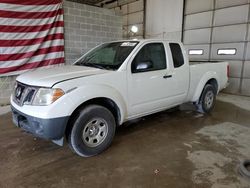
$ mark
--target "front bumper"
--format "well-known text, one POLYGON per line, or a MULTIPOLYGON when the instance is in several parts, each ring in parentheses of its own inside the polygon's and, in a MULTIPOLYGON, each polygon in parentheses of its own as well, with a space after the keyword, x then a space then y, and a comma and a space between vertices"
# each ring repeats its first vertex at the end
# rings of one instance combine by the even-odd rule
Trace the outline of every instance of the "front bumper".
POLYGON ((65 133, 66 126, 69 119, 69 116, 56 118, 48 119, 44 119, 31 116, 23 113, 19 111, 12 106, 11 105, 12 111, 12 118, 15 125, 32 134, 38 137, 50 140, 59 140, 63 138, 65 133))

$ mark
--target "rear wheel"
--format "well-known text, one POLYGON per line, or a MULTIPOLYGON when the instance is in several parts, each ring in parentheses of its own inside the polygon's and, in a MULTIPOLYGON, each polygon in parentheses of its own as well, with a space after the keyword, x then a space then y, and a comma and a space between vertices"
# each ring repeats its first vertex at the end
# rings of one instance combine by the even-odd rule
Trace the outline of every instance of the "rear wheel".
POLYGON ((197 105, 196 103, 197 109, 198 111, 202 113, 210 113, 213 109, 215 105, 216 97, 216 90, 214 86, 210 84, 207 84, 204 88, 202 94, 198 103, 197 105))
POLYGON ((97 105, 90 105, 83 109, 75 120, 72 128, 68 136, 68 140, 70 147, 74 152, 83 157, 88 157, 96 155, 102 152, 107 149, 110 145, 112 141, 115 134, 115 129, 116 125, 115 120, 113 115, 107 108, 97 105))

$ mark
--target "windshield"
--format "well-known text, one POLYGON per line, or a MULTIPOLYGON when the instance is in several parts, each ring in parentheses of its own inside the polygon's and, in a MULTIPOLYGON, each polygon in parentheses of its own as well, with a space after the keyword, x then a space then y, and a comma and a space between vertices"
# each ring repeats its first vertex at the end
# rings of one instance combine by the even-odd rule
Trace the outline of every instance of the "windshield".
POLYGON ((103 44, 85 55, 75 63, 75 65, 82 66, 88 66, 102 69, 115 70, 119 69, 119 68, 123 63, 132 51, 137 45, 140 42, 132 41, 130 42, 121 42, 107 43, 103 44))

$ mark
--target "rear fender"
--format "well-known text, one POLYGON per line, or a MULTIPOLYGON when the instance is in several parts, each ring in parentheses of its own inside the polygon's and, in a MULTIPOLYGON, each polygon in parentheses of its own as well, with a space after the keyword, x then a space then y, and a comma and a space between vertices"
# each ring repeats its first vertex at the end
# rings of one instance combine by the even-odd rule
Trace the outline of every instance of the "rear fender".
POLYGON ((194 102, 198 101, 200 97, 205 86, 209 80, 214 79, 217 81, 218 87, 219 88, 220 88, 218 80, 219 80, 218 77, 217 73, 213 71, 211 71, 207 72, 206 74, 204 74, 196 88, 195 91, 194 95, 192 99, 192 102, 194 102))

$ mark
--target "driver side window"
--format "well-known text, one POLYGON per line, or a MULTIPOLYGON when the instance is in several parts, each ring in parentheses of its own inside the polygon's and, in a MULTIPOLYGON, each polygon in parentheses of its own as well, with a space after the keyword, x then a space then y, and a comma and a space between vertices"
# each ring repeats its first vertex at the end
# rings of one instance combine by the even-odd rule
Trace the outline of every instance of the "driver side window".
POLYGON ((166 69, 166 56, 164 46, 162 43, 151 43, 144 46, 143 46, 134 59, 131 65, 131 66, 132 73, 138 73, 143 72, 154 71, 159 70, 166 69))

